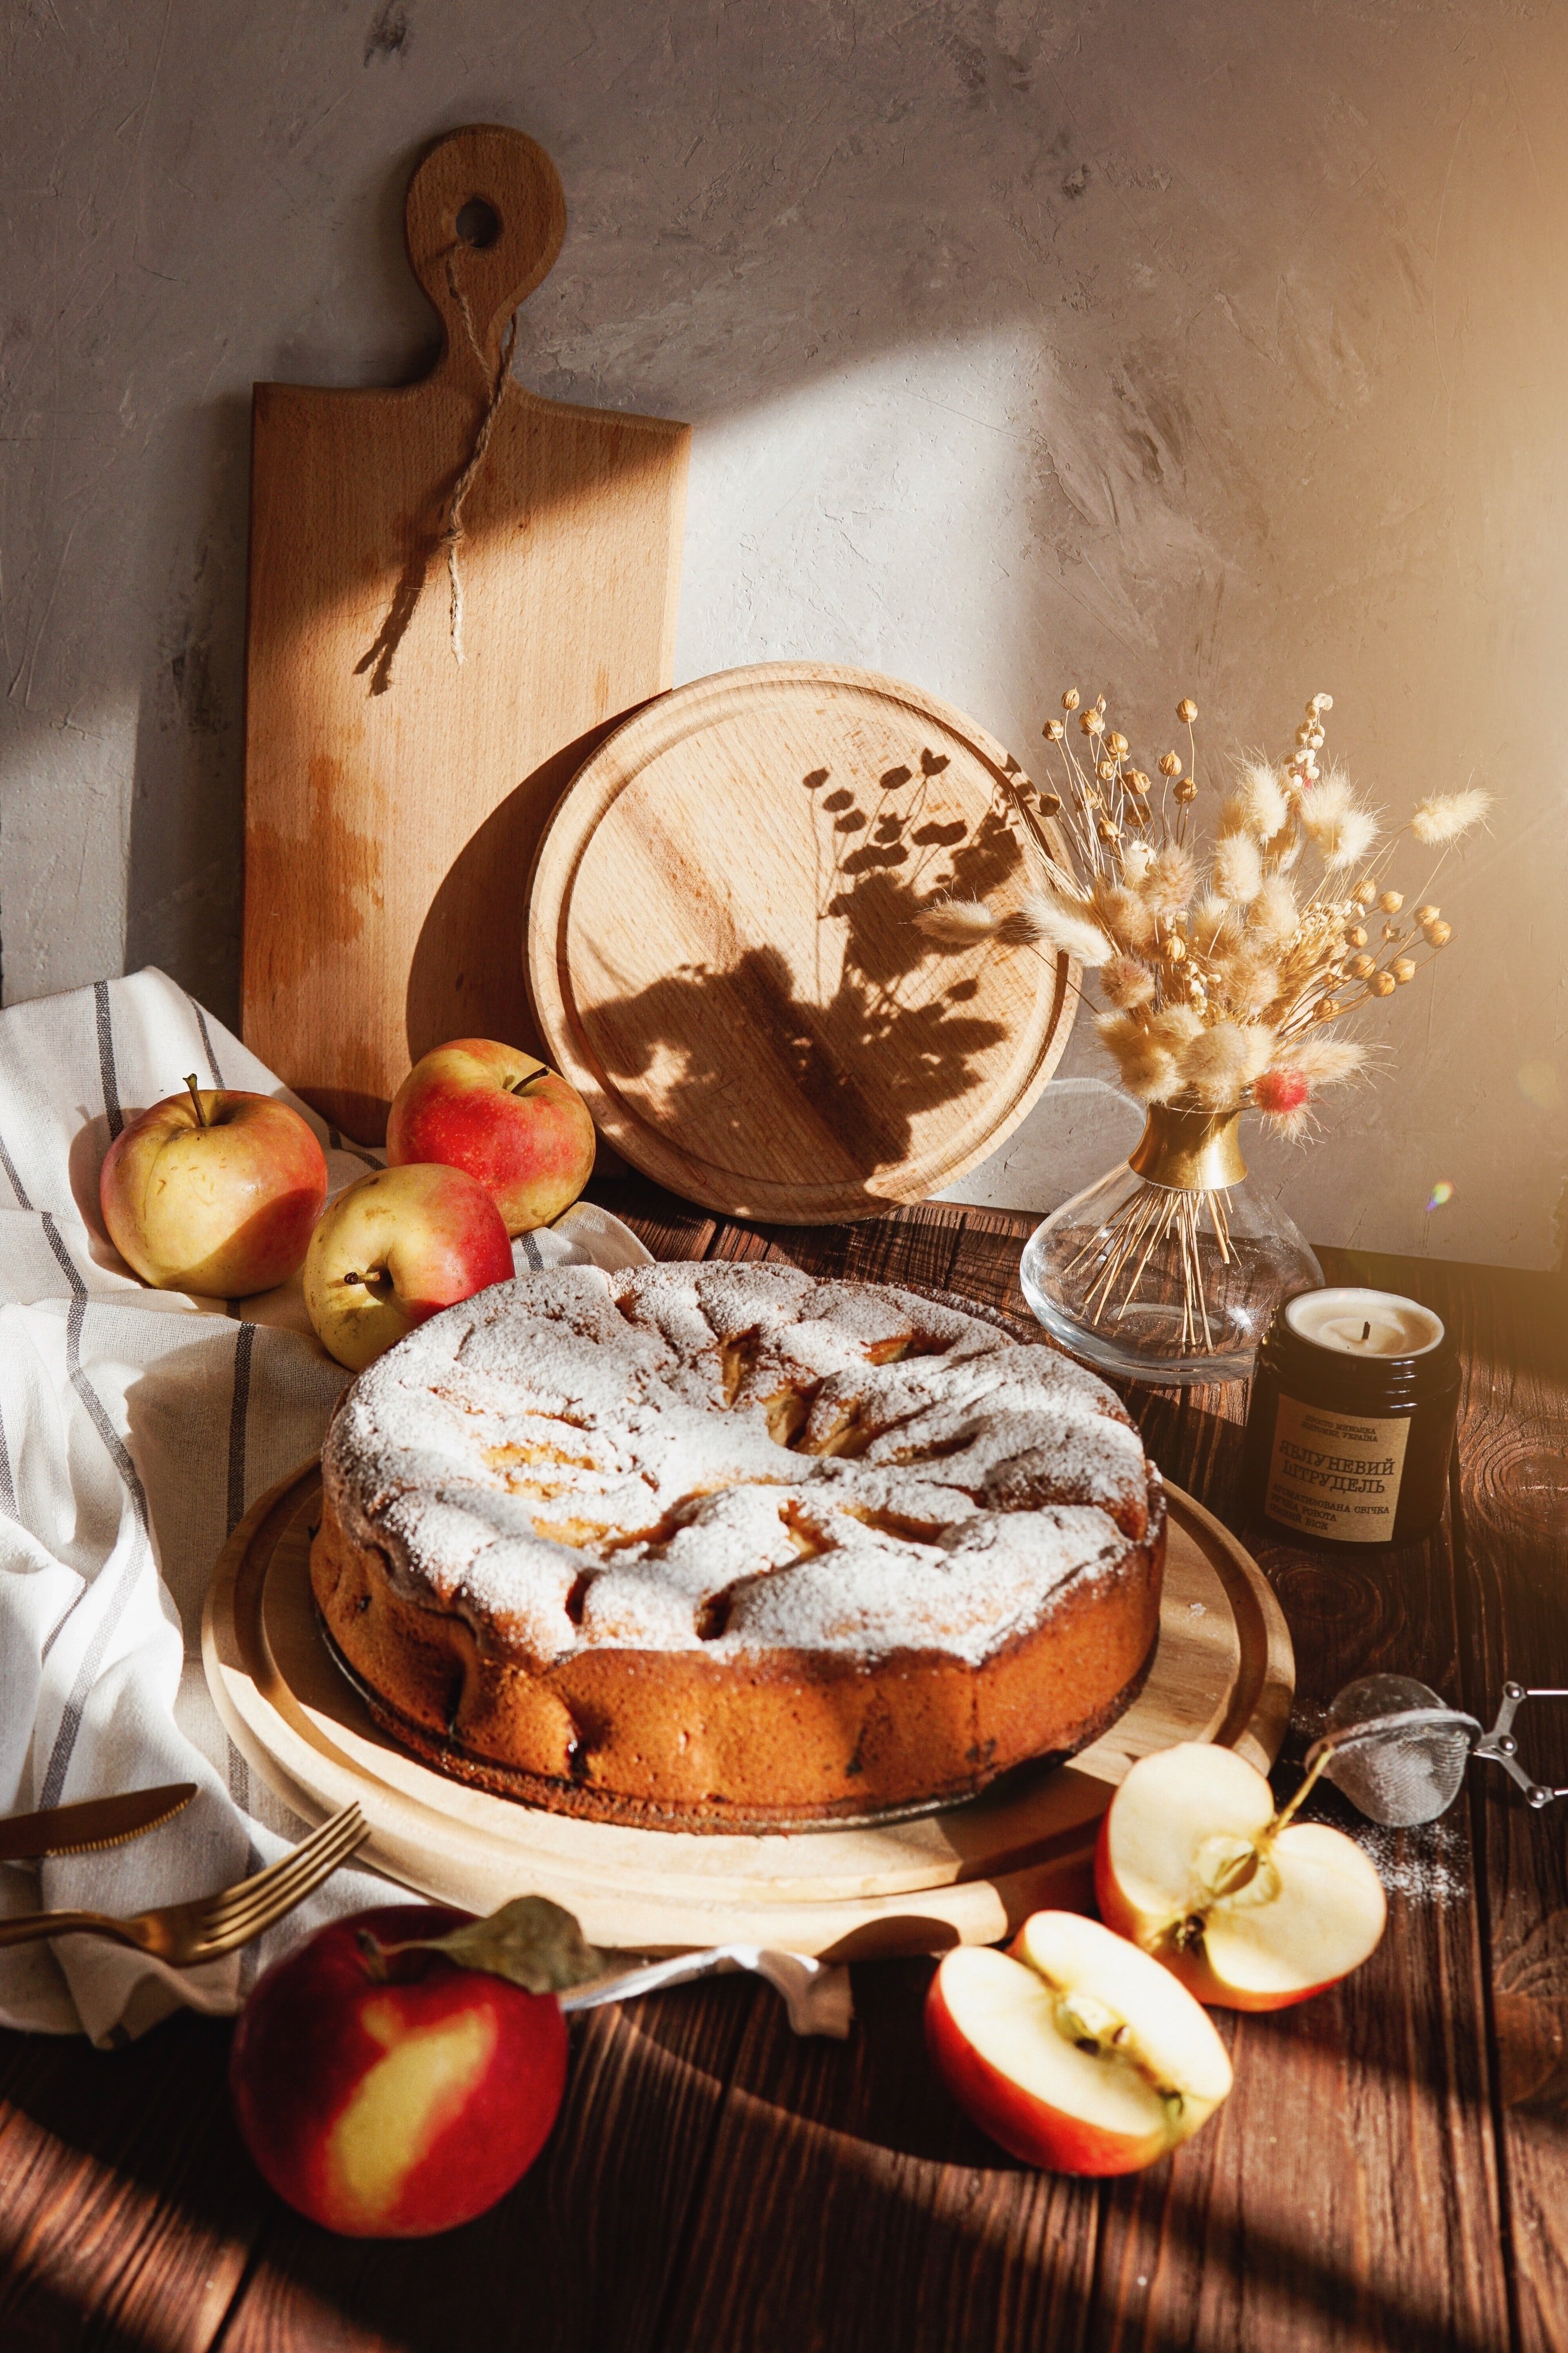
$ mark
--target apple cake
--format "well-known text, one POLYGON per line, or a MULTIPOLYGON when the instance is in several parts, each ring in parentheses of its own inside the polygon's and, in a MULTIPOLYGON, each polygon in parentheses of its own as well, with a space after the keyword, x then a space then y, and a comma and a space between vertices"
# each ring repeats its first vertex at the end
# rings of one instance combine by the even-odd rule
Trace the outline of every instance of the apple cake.
POLYGON ((344 1396, 324 1446, 322 1515, 310 1554, 313 1592, 332 1643, 384 1726, 444 1770, 555 1810, 641 1826, 718 1831, 801 1826, 955 1802, 1026 1760, 1071 1754, 1115 1719, 1139 1690, 1156 1641, 1165 1525, 1162 1484, 1119 1400, 1092 1373, 994 1323, 894 1286, 815 1279, 784 1266, 712 1262, 559 1271, 497 1286, 435 1316, 363 1373, 344 1396))

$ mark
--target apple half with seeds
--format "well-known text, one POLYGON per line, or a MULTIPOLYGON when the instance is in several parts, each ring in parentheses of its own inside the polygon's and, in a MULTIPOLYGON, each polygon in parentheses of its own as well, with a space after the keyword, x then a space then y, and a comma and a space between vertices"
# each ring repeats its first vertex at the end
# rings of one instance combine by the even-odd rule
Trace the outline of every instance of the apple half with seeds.
POLYGON ((1228 2054, 1204 2010, 1167 1970, 1100 1924, 1069 1912, 1041 1912, 1026 1921, 1007 1954, 990 1947, 959 1947, 944 1955, 931 1986, 925 2014, 927 2045, 949 2091, 969 2117, 1003 2147, 1029 2164, 1070 2174, 1105 2176, 1140 2170, 1190 2137, 1226 2096, 1232 2081, 1228 2054))
POLYGON ((1234 1750, 1191 1742, 1139 1760, 1122 1781, 1102 1822, 1096 1856, 1096 1891, 1103 1921, 1172 1971, 1203 2003, 1247 2010, 1269 2010, 1300 2002, 1346 1976, 1369 1957, 1384 1934, 1387 1904, 1374 1866, 1356 1841, 1331 1826, 1291 1820, 1310 1783, 1280 1811, 1265 1778, 1234 1750))

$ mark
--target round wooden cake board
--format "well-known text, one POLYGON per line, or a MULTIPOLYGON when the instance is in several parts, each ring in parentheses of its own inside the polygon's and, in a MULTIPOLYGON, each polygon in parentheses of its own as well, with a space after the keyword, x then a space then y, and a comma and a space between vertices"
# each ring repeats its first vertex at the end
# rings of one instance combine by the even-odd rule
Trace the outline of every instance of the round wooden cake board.
POLYGON ((1070 962, 1023 944, 937 945, 916 927, 919 909, 942 894, 1016 909, 1028 881, 1003 778, 1028 782, 1003 747, 955 709, 900 681, 856 669, 793 661, 721 672, 657 699, 616 730, 574 776, 543 835, 530 880, 527 957, 533 1008, 552 1060, 585 1096, 599 1131, 636 1166, 685 1198, 728 1214, 805 1224, 856 1217, 939 1192, 994 1151, 1035 1103, 1063 1051, 1076 1002, 1070 962))
POLYGON ((311 1824, 357 1799, 372 1829, 363 1859, 410 1888, 483 1915, 521 1893, 543 1893, 572 1909, 595 1944, 656 1954, 741 1940, 839 1959, 931 1952, 957 1942, 994 1943, 1042 1905, 1087 1906, 1096 1828, 1115 1787, 1137 1757, 1185 1740, 1215 1740, 1267 1770, 1283 1740, 1294 1686, 1292 1645, 1279 1605, 1255 1562, 1211 1514, 1173 1487, 1158 1652, 1142 1695, 1109 1733, 1066 1767, 1017 1779, 947 1811, 884 1825, 784 1835, 697 1835, 622 1828, 552 1815, 441 1776, 380 1732, 325 1646, 308 1581, 309 1535, 319 1515, 320 1470, 312 1462, 262 1496, 234 1532, 217 1563, 204 1617, 204 1662, 215 1702, 235 1744, 270 1788, 311 1824))

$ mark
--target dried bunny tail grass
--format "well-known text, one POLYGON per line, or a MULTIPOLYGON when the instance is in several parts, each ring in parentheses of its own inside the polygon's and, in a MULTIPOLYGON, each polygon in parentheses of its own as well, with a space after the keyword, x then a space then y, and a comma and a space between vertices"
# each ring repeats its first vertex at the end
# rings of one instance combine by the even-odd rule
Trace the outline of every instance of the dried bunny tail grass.
POLYGON ((1279 833, 1285 824, 1288 803, 1276 769, 1263 758, 1252 758, 1243 765, 1237 784, 1225 806, 1235 812, 1240 823, 1228 828, 1222 816, 1221 830, 1245 829, 1265 842, 1279 833))
POLYGON ((1146 965, 1131 956, 1116 955, 1100 968, 1100 988, 1109 1004, 1121 1010, 1130 1011, 1151 1001, 1155 988, 1154 976, 1146 965))
POLYGON ((1128 1012, 1114 1012, 1097 1016, 1096 1027, 1102 1042, 1114 1058, 1122 1082, 1133 1095, 1145 1102, 1162 1102, 1178 1092, 1182 1082, 1176 1053, 1128 1012))
POLYGON ((1190 852, 1179 844, 1168 843, 1153 856, 1141 886, 1142 896, 1155 915, 1173 915, 1185 910, 1196 887, 1196 865, 1190 852))
POLYGON ((1101 881, 1095 885, 1092 902, 1095 917, 1120 949, 1139 955, 1153 947, 1155 937, 1155 917, 1142 897, 1135 890, 1101 881))
POLYGON ((1271 944, 1281 945, 1292 939, 1300 924, 1300 909, 1293 888, 1280 874, 1266 874, 1260 889, 1248 909, 1248 928, 1271 944))
POLYGON ((1002 918, 984 901, 958 899, 939 900, 920 910, 913 918, 916 928, 926 937, 943 944, 971 945, 993 935, 1001 929, 1002 918))
POLYGON ((1251 1017, 1264 1012, 1280 993, 1281 976, 1277 960, 1248 941, 1215 957, 1214 987, 1232 1012, 1251 1017))
POLYGON ((1378 824, 1369 812, 1353 805, 1338 816, 1320 818, 1314 810, 1304 813, 1303 823, 1329 869, 1362 864, 1378 838, 1378 824))
POLYGON ((1127 843, 1122 854, 1121 862, 1122 880, 1128 884, 1137 888, 1142 885, 1154 861, 1155 852, 1151 844, 1140 839, 1134 839, 1127 843))
POLYGON ((1299 805, 1299 823, 1331 868, 1361 862, 1378 837, 1378 826, 1373 816, 1354 800, 1352 786, 1344 772, 1332 766, 1325 770, 1318 784, 1301 795, 1299 805))
POLYGON ((1481 787, 1469 787, 1454 793, 1431 797, 1417 805, 1409 824, 1415 839, 1426 845, 1446 845, 1458 839, 1484 818, 1493 804, 1493 795, 1481 787))
POLYGON ((1066 955, 1085 967, 1103 966, 1113 953, 1112 945, 1087 902, 1069 900, 1057 892, 1039 889, 1026 893, 1019 911, 1019 921, 1031 939, 1066 955))
POLYGON ((1294 1142, 1301 1140, 1312 1124, 1312 1115, 1307 1104, 1300 1104, 1284 1113, 1264 1112, 1264 1125, 1269 1133, 1284 1141, 1294 1142))
POLYGON ((1245 833, 1222 834, 1214 845, 1213 881, 1215 893, 1243 905, 1256 897, 1263 880, 1258 845, 1245 833))
POLYGON ((1310 832, 1314 823, 1342 817, 1353 806, 1353 787, 1348 776, 1342 769, 1331 765, 1325 768, 1317 783, 1300 795, 1298 805, 1300 822, 1310 832))
POLYGON ((1342 1082, 1363 1069, 1368 1059, 1366 1047, 1354 1040, 1317 1035, 1280 1043, 1277 1055, 1278 1065, 1299 1071, 1313 1088, 1342 1082))
POLYGON ((1205 1108, 1223 1109, 1237 1102, 1244 1091, 1266 1068, 1276 1045, 1273 1032, 1266 1029, 1245 1027, 1230 1021, 1220 1021, 1190 1040, 1182 1057, 1182 1074, 1185 1084, 1205 1108))
POLYGON ((1199 902, 1188 919, 1189 944, 1201 955, 1211 955, 1240 937, 1242 918, 1240 913, 1223 898, 1211 893, 1199 902))
POLYGON ((1179 1004, 1165 1008, 1150 1018, 1147 1026, 1149 1035, 1159 1044, 1174 1054, 1179 1053, 1187 1043, 1201 1033, 1205 1026, 1202 1017, 1190 1005, 1179 1004))

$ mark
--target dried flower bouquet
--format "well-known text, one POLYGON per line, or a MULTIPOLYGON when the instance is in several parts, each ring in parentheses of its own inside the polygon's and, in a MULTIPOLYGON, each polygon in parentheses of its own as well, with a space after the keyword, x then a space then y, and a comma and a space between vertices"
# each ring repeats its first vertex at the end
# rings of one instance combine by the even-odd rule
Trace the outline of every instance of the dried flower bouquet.
POLYGON ((1302 1134, 1318 1092, 1363 1069, 1369 1049, 1334 1026, 1410 983, 1452 937, 1433 891, 1447 850, 1486 816, 1490 796, 1476 787, 1431 796, 1390 836, 1323 752, 1331 695, 1313 695, 1287 759, 1247 758, 1215 798, 1213 828, 1202 839, 1194 702, 1176 705, 1188 755, 1169 748, 1145 772, 1100 701, 1087 709, 1072 688, 1043 732, 1060 765, 1060 789, 1037 789, 1019 774, 1005 782, 1025 843, 1031 887, 1009 913, 980 902, 939 901, 917 918, 927 937, 952 945, 991 938, 1047 948, 1096 973, 1103 1005, 1095 1023, 1130 1092, 1151 1108, 1151 1127, 1130 1166, 1144 1177, 1084 1239, 1063 1276, 1079 1275, 1077 1315, 1121 1322, 1153 1270, 1180 1307, 1165 1352, 1198 1356, 1216 1347, 1208 1268, 1231 1265, 1229 1188, 1247 1175, 1234 1132, 1242 1109, 1256 1108, 1277 1133, 1302 1134), (1436 853, 1412 913, 1388 876, 1405 839, 1436 853))

